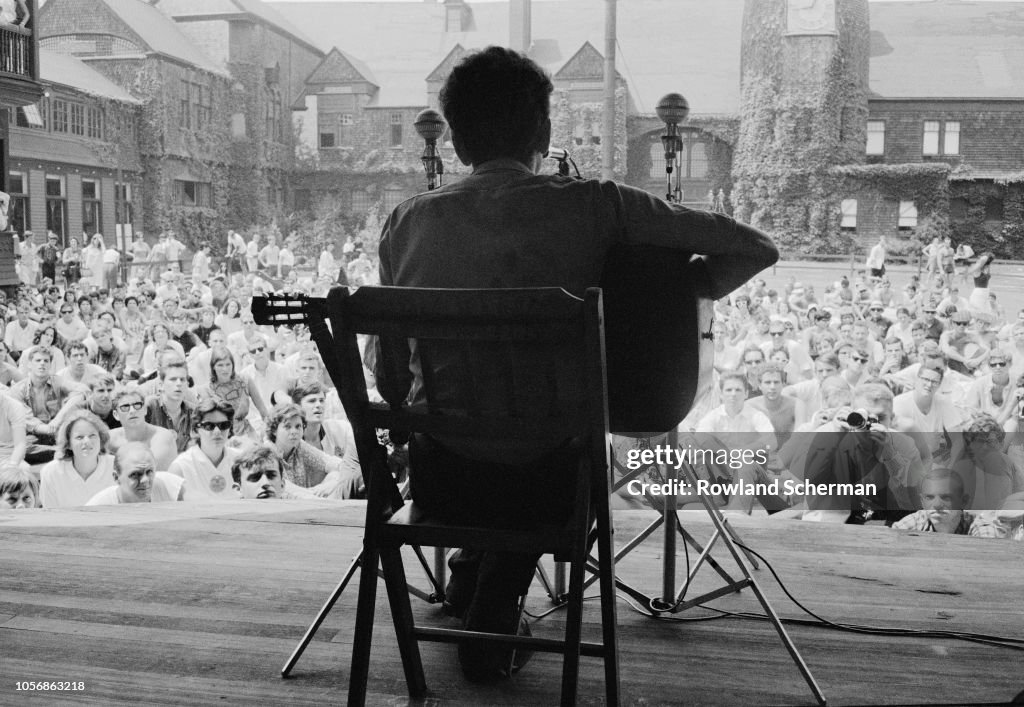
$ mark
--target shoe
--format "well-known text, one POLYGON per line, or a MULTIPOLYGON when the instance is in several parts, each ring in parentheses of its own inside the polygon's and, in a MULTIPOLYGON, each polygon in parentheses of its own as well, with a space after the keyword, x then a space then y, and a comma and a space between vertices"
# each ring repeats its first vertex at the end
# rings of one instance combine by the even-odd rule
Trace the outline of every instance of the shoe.
MULTIPOLYGON (((518 649, 505 645, 479 640, 468 640, 458 644, 458 654, 463 673, 467 680, 474 683, 491 683, 508 678, 523 668, 533 656, 533 651, 529 649, 518 649)), ((519 613, 516 605, 511 619, 504 621, 504 628, 498 627, 492 616, 479 623, 473 620, 474 611, 469 613, 464 623, 467 630, 485 631, 496 633, 512 633, 512 627, 515 615, 519 613)), ((519 619, 516 635, 532 636, 529 625, 524 617, 519 619)))

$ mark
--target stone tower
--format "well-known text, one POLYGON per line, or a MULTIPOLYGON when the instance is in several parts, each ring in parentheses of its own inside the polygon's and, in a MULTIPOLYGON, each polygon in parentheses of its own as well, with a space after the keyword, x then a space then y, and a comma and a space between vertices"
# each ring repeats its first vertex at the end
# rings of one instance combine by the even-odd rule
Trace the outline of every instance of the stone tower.
POLYGON ((865 150, 870 39, 868 0, 745 0, 741 57, 741 126, 733 163, 734 201, 737 217, 769 232, 783 249, 807 251, 843 248, 843 238, 838 228, 840 195, 836 191, 830 168, 863 162, 865 150))

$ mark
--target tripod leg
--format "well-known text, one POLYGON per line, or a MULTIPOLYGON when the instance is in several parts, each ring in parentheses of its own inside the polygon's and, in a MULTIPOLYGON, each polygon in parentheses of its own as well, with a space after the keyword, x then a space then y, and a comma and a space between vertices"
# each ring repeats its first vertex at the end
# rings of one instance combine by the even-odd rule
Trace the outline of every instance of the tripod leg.
POLYGON ((362 561, 362 551, 354 557, 342 579, 330 595, 305 633, 300 642, 291 655, 281 671, 282 678, 287 678, 300 657, 352 578, 362 561))

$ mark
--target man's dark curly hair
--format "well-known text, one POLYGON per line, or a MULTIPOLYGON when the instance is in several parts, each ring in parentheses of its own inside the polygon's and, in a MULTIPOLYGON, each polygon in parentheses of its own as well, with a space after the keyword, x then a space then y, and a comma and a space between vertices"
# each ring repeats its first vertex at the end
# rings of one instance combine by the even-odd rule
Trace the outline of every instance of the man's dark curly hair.
POLYGON ((492 46, 467 56, 452 70, 440 92, 440 106, 451 129, 460 138, 466 158, 475 164, 501 157, 522 159, 535 150, 545 150, 547 145, 536 145, 538 133, 549 116, 553 84, 545 71, 526 56, 511 49, 492 46))

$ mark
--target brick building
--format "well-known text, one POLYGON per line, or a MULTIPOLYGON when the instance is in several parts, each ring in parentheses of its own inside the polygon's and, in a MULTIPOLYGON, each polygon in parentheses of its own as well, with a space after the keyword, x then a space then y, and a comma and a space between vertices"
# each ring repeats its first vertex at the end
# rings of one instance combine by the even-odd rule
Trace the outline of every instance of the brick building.
POLYGON ((12 227, 21 234, 27 229, 42 235, 51 230, 65 246, 71 238, 100 232, 122 245, 131 238, 134 223, 141 223, 141 210, 135 200, 142 183, 137 136, 140 102, 112 81, 79 60, 40 49, 41 80, 46 86, 46 95, 36 103, 18 108, 10 129, 11 145, 7 176, 8 190, 12 197, 12 227))
MULTIPOLYGON (((0 191, 8 192, 11 187, 8 177, 11 144, 10 125, 12 113, 26 106, 30 106, 43 96, 44 87, 40 81, 38 54, 36 0, 27 0, 28 18, 17 11, 13 24, 0 24, 0 191)), ((0 287, 10 288, 17 285, 18 281, 14 267, 15 236, 16 228, 0 229, 0 287)))

